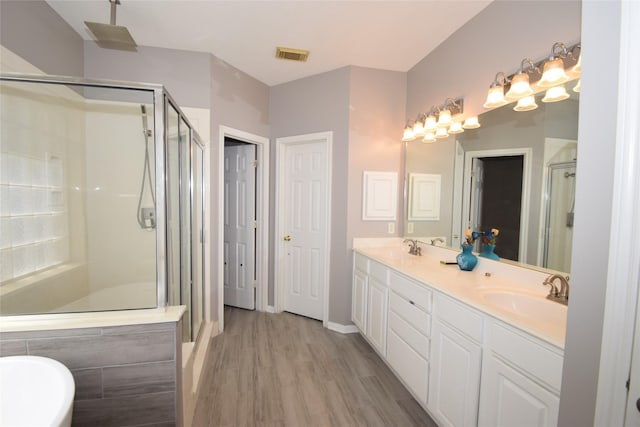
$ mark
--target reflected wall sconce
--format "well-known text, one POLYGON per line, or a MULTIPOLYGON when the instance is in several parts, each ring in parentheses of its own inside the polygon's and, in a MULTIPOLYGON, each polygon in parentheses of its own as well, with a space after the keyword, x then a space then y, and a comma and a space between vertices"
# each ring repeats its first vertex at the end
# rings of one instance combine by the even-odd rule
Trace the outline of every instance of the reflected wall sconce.
POLYGON ((471 129, 480 127, 476 116, 473 121, 469 122, 474 127, 465 127, 469 118, 465 119, 463 116, 463 98, 452 99, 448 97, 443 104, 439 106, 432 106, 430 110, 426 113, 420 113, 414 122, 408 120, 403 133, 402 141, 406 142, 421 138, 423 143, 430 143, 447 137, 451 134, 457 134, 465 131, 463 129, 471 129))
POLYGON ((471 116, 473 117, 468 117, 464 122, 462 126, 463 129, 475 129, 480 127, 478 116, 471 116))
POLYGON ((487 98, 483 106, 485 108, 496 108, 507 104, 504 93, 505 86, 508 82, 506 75, 502 72, 498 72, 496 75, 494 80, 490 86, 488 93, 487 98))
MULTIPOLYGON (((489 108, 497 108, 510 102, 517 101, 514 111, 529 111, 537 108, 535 93, 547 89, 542 102, 555 102, 570 98, 564 86, 567 81, 580 76, 581 68, 581 47, 579 43, 567 48, 563 42, 557 42, 552 45, 551 55, 547 58, 536 63, 529 58, 522 59, 519 70, 515 74, 508 76, 501 72, 497 73, 493 83, 491 84, 484 107, 489 108)), ((573 89, 576 93, 580 91, 580 79, 573 89)))

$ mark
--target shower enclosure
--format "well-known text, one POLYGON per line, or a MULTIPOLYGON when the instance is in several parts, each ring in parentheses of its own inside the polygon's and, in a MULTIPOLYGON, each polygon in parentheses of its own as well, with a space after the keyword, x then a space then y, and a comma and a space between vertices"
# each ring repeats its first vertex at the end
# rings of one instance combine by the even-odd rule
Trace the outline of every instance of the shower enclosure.
POLYGON ((169 305, 187 306, 183 336, 186 341, 196 341, 204 313, 203 183, 204 157, 200 138, 168 92, 160 85, 122 83, 44 76, 2 75, 0 83, 1 124, 0 151, 0 315, 82 312, 157 308, 169 305))
POLYGON ((547 165, 547 173, 545 195, 545 220, 543 256, 543 267, 563 272, 570 272, 570 267, 573 232, 573 226, 575 203, 575 187, 576 161, 569 161, 565 162, 558 162, 547 165))

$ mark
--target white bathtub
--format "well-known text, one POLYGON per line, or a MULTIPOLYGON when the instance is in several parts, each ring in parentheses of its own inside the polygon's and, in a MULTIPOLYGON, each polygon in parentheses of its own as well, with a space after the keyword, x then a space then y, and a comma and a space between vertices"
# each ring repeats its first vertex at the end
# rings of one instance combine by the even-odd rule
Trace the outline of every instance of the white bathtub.
POLYGON ((102 289, 72 302, 59 307, 51 312, 57 313, 64 312, 75 312, 98 311, 132 309, 151 308, 156 307, 157 303, 156 290, 156 282, 135 282, 102 289))

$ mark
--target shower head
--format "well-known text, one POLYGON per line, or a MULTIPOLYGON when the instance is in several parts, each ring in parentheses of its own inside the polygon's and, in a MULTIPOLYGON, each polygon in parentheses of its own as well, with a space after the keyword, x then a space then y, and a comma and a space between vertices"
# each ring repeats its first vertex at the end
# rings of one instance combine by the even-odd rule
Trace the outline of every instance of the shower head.
POLYGON ((85 21, 85 24, 93 36, 99 46, 107 48, 123 50, 136 50, 137 44, 126 27, 116 25, 116 7, 120 4, 120 0, 108 0, 111 5, 110 24, 85 21))

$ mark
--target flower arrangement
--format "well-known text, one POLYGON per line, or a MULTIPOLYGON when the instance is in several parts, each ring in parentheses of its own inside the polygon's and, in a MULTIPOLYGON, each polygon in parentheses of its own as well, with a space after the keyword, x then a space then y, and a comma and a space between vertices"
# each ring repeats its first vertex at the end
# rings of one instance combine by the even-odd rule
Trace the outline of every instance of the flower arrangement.
POLYGON ((465 240, 464 245, 473 245, 476 239, 477 239, 481 236, 480 232, 473 231, 469 228, 468 227, 465 231, 465 236, 466 236, 465 240))
POLYGON ((499 236, 499 229, 495 228, 494 228, 490 230, 492 231, 488 231, 481 234, 482 243, 486 245, 496 245, 497 239, 498 234, 499 236))
POLYGON ((491 229, 491 231, 484 232, 472 231, 469 227, 465 231, 465 240, 464 245, 473 245, 478 238, 480 238, 483 244, 495 245, 497 241, 497 237, 499 234, 499 229, 495 228, 491 229))

